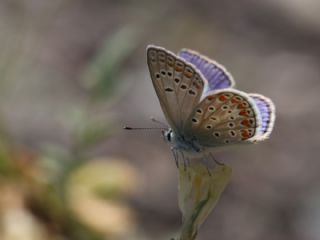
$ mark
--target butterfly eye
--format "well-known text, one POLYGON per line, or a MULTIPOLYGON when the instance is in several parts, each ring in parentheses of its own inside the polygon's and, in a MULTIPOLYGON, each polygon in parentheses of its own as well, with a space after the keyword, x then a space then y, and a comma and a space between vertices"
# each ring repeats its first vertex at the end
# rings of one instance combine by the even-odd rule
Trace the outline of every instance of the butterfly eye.
POLYGON ((167 139, 170 143, 171 139, 171 134, 169 132, 167 135, 167 139))

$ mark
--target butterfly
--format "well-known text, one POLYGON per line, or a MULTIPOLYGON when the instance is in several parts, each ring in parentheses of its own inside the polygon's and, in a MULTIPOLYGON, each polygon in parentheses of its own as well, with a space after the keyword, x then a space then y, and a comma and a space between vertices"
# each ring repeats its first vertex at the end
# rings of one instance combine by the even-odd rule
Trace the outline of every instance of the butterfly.
POLYGON ((166 140, 170 144, 175 157, 178 151, 184 156, 202 157, 211 152, 218 147, 247 143, 254 143, 262 141, 269 137, 273 129, 275 118, 275 107, 272 101, 268 98, 259 94, 250 94, 234 89, 235 83, 230 73, 220 64, 194 51, 186 49, 182 49, 177 55, 159 46, 149 45, 147 48, 147 61, 152 81, 162 109, 170 128, 163 133, 166 140))

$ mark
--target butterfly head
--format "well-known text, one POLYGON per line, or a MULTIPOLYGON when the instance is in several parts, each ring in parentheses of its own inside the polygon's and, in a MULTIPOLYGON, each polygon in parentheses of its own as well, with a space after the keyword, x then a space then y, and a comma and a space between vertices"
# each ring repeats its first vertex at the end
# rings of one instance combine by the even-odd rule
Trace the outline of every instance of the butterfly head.
POLYGON ((174 142, 174 134, 172 130, 173 129, 169 129, 167 130, 163 130, 162 133, 165 140, 167 142, 171 144, 174 142))
POLYGON ((170 144, 173 148, 181 150, 187 152, 199 152, 204 149, 199 145, 195 139, 190 139, 183 136, 184 135, 176 134, 172 129, 168 129, 168 130, 162 132, 163 134, 163 136, 166 142, 170 144))

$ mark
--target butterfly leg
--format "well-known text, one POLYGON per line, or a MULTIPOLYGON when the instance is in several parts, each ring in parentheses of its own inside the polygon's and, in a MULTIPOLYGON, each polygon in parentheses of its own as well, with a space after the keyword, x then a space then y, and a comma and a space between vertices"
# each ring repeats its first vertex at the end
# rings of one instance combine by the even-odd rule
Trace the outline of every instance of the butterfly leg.
POLYGON ((210 176, 211 178, 212 175, 210 170, 207 164, 206 167, 209 177, 210 176))
POLYGON ((209 153, 210 156, 213 161, 218 165, 223 166, 224 164, 220 162, 214 157, 212 153, 209 153))
POLYGON ((187 167, 186 163, 186 159, 183 152, 181 151, 182 160, 183 162, 184 170, 185 172, 187 167))
POLYGON ((181 151, 180 151, 173 147, 171 147, 171 150, 175 160, 176 167, 179 169, 180 167, 180 157, 181 155, 181 160, 183 163, 183 167, 186 172, 188 165, 189 167, 191 163, 189 158, 185 157, 184 153, 181 151))
POLYGON ((188 168, 191 164, 191 162, 190 158, 186 158, 188 168))
POLYGON ((206 168, 209 176, 211 176, 212 175, 210 169, 209 164, 209 160, 210 160, 207 155, 204 154, 202 160, 202 161, 206 168))
POLYGON ((171 150, 175 160, 176 167, 179 168, 179 158, 177 150, 173 147, 171 147, 171 150))
POLYGON ((182 159, 183 163, 184 171, 186 171, 188 166, 190 166, 190 159, 186 157, 185 156, 183 151, 180 151, 180 152, 182 159))

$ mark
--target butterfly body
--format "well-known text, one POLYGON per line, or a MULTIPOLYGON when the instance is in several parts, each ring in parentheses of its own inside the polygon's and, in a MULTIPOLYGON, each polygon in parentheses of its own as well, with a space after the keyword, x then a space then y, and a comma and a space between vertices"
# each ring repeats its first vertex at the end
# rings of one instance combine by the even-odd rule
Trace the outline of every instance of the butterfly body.
POLYGON ((183 135, 176 135, 172 129, 168 129, 164 134, 166 141, 171 145, 173 149, 176 149, 182 151, 186 153, 200 153, 204 151, 204 147, 202 146, 198 143, 196 138, 192 138, 186 137, 183 135))
POLYGON ((165 138, 170 144, 173 150, 181 152, 190 156, 202 156, 218 147, 237 144, 252 143, 258 142, 266 139, 272 131, 275 117, 275 109, 271 100, 259 94, 250 94, 234 89, 234 81, 231 75, 223 66, 212 60, 196 52, 185 49, 181 50, 177 55, 161 47, 150 45, 147 49, 147 55, 148 65, 152 81, 164 114, 171 128, 164 133, 165 138))

